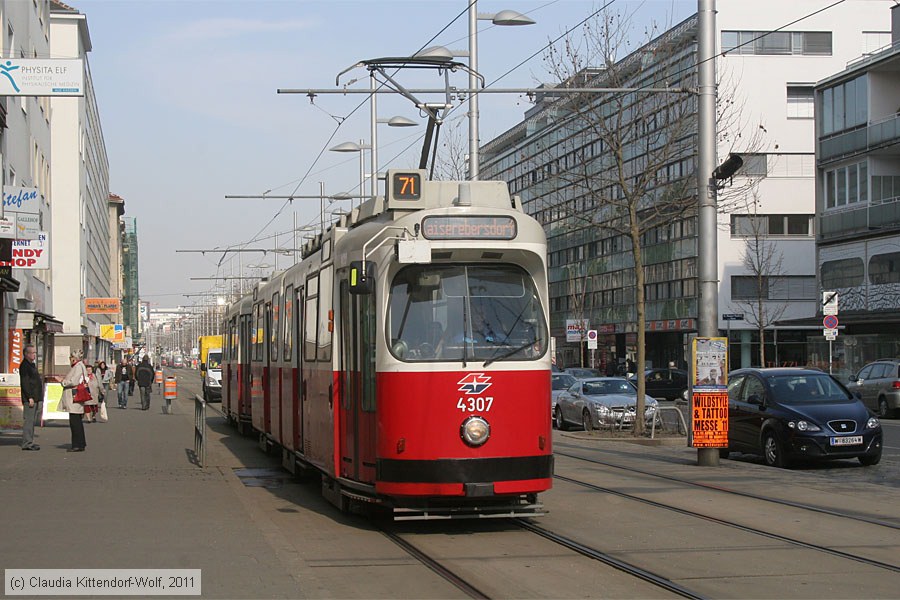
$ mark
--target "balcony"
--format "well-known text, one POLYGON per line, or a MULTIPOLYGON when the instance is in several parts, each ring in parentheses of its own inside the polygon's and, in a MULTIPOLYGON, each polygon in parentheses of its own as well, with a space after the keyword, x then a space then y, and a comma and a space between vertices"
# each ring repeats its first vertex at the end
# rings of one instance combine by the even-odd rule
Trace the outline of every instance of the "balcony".
POLYGON ((877 149, 900 143, 900 113, 861 128, 836 135, 819 141, 818 165, 822 165, 831 161, 856 154, 867 153, 877 149))

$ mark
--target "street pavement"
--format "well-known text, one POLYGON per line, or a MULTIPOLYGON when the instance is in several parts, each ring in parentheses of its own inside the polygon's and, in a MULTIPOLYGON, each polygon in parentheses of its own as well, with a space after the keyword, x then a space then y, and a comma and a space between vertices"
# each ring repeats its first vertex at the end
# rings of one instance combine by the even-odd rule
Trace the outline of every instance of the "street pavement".
POLYGON ((141 411, 137 389, 126 410, 117 409, 113 400, 108 423, 85 424, 87 449, 84 453, 66 453, 71 438, 67 421, 37 429, 38 452, 20 451, 18 435, 0 435, 0 504, 6 511, 0 546, 0 564, 5 568, 123 568, 138 569, 201 568, 203 597, 253 598, 307 596, 304 588, 279 561, 270 539, 248 516, 244 504, 234 498, 245 491, 232 473, 232 467, 255 467, 267 458, 248 440, 228 445, 227 460, 221 460, 222 453, 213 452, 217 467, 203 470, 193 463, 193 396, 183 383, 199 376, 196 371, 179 371, 179 395, 172 415, 162 414, 162 391, 154 392, 149 411, 141 411))
MULTIPOLYGON (((67 453, 70 437, 66 421, 37 430, 40 452, 21 452, 18 435, 0 435, 0 503, 8 512, 0 533, 1 568, 155 569, 201 569, 203 598, 460 598, 460 592, 391 543, 366 518, 343 515, 323 499, 315 483, 295 481, 278 468, 278 458, 261 452, 254 438, 239 436, 210 405, 206 469, 200 469, 193 454, 194 396, 199 390, 199 373, 176 368, 179 395, 172 415, 162 414, 162 391, 154 392, 150 411, 140 411, 138 393, 131 397, 128 410, 109 409, 110 422, 86 424, 87 452, 67 453), (238 478, 244 469, 259 469, 260 478, 238 478)), ((649 556, 666 557, 659 564, 673 580, 684 574, 705 545, 714 545, 700 584, 717 591, 709 597, 804 597, 821 591, 822 568, 833 581, 847 580, 822 597, 848 597, 846 585, 870 580, 870 597, 891 597, 900 584, 895 573, 859 571, 857 575, 819 565, 818 558, 799 563, 796 555, 780 556, 773 567, 769 546, 710 534, 709 526, 692 522, 689 527, 667 513, 655 518, 645 510, 615 514, 625 506, 615 498, 585 497, 584 492, 558 482, 543 498, 551 513, 538 524, 575 535, 588 525, 602 528, 593 538, 617 546, 629 561, 649 556), (627 529, 634 518, 643 524, 654 518, 653 526, 627 529), (586 521, 584 502, 598 502, 586 521), (746 574, 748 565, 756 565, 753 574, 746 574)), ((862 468, 853 460, 840 465, 803 467, 790 471, 761 467, 758 458, 735 455, 718 469, 698 469, 692 459, 696 452, 681 445, 645 446, 600 439, 584 432, 554 433, 557 451, 566 452, 581 446, 592 456, 606 456, 652 470, 750 490, 784 494, 797 501, 836 502, 892 520, 898 496, 900 464, 891 456, 876 467, 862 468)), ((458 523, 451 530, 433 522, 421 525, 421 532, 435 531, 447 543, 446 553, 457 556, 462 542, 485 546, 469 558, 486 567, 508 569, 509 556, 493 556, 491 525, 458 523)), ((806 532, 813 522, 744 500, 725 503, 698 498, 697 505, 721 511, 723 516, 760 514, 806 532)), ((610 596, 600 588, 574 593, 567 578, 550 581, 541 569, 534 569, 532 581, 520 580, 518 590, 556 589, 559 597, 610 596)), ((653 492, 666 502, 685 496, 684 490, 650 481, 653 492)), ((581 477, 590 467, 559 456, 556 470, 581 477)), ((886 533, 873 540, 873 548, 900 547, 886 533)), ((517 559, 527 565, 541 561, 543 554, 517 559)), ((605 474, 599 483, 614 483, 613 475, 605 474)))

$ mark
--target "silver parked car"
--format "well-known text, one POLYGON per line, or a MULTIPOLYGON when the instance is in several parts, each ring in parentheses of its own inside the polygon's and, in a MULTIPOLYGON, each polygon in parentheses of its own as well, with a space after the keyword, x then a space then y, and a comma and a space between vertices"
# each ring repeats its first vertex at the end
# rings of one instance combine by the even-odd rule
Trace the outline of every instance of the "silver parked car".
POLYGON ((882 359, 866 365, 855 375, 850 377, 848 387, 851 392, 859 392, 865 405, 878 413, 879 417, 884 418, 895 416, 900 408, 900 359, 882 359))
POLYGON ((559 396, 563 394, 577 381, 576 377, 567 373, 551 373, 551 419, 555 419, 556 409, 559 396))
MULTIPOLYGON (((554 423, 559 430, 566 430, 571 425, 580 426, 586 431, 602 428, 620 428, 633 426, 635 420, 637 393, 636 387, 623 377, 595 377, 576 381, 564 393, 559 395, 554 416, 554 423)), ((645 395, 645 420, 650 423, 656 415, 658 404, 655 399, 645 395)))

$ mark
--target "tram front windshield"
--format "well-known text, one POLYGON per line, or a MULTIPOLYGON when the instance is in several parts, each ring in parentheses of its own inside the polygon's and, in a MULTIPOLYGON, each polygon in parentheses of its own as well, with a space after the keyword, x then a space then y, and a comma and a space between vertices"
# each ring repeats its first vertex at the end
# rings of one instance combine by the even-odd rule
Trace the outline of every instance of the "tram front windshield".
POLYGON ((513 265, 461 265, 452 266, 417 265, 404 268, 394 278, 391 289, 388 329, 392 354, 400 360, 414 362, 481 360, 487 362, 511 360, 535 360, 543 356, 547 346, 547 330, 539 297, 530 276, 524 269, 513 265))

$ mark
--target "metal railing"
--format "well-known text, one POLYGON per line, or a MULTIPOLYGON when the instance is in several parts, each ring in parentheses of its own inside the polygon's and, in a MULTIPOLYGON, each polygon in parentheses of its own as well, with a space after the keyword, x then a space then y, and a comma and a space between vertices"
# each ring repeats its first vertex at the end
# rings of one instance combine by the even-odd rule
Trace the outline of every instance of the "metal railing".
POLYGON ((666 411, 673 411, 678 415, 678 419, 675 421, 677 426, 680 420, 680 428, 678 432, 679 433, 683 432, 686 436, 688 430, 684 416, 679 407, 675 406, 657 406, 657 413, 652 420, 651 431, 651 439, 655 439, 656 426, 658 421, 662 421, 661 412, 666 411))
POLYGON ((197 395, 195 397, 194 424, 194 453, 198 463, 201 468, 205 468, 206 460, 206 403, 201 396, 197 395))

